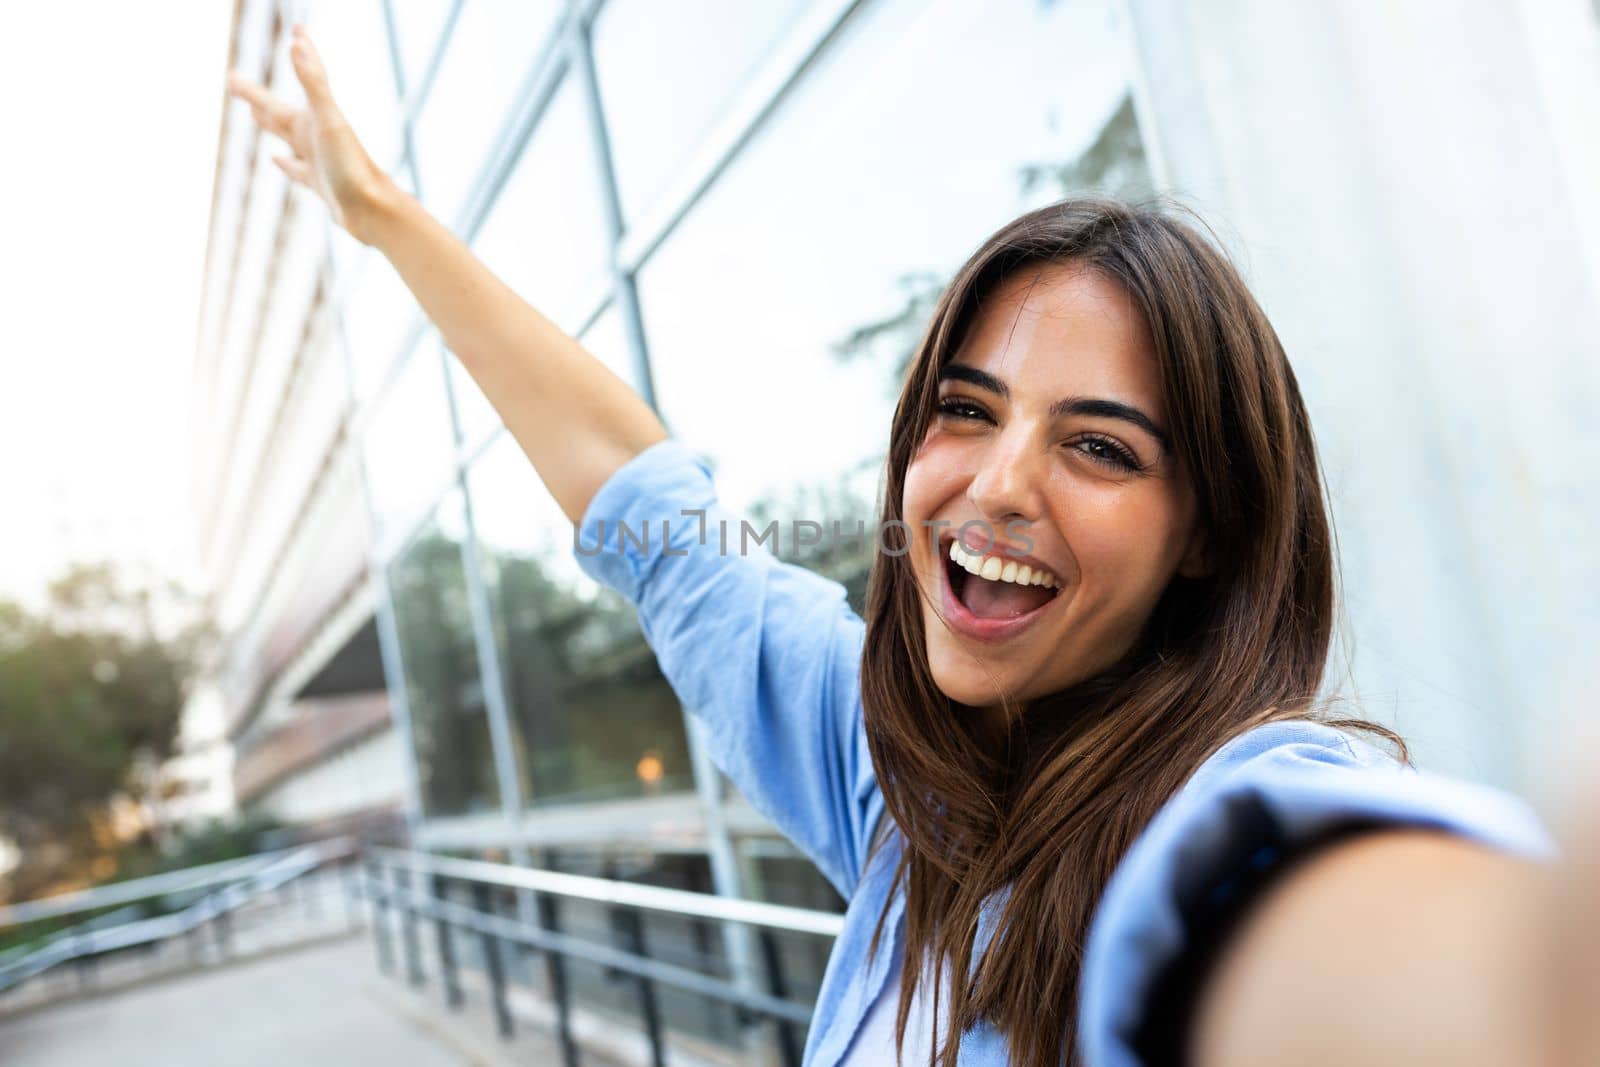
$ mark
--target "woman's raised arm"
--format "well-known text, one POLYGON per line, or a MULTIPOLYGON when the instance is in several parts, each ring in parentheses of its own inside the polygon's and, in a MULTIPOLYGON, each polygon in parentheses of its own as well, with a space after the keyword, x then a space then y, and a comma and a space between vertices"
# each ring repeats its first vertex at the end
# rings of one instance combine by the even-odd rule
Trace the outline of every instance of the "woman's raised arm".
POLYGON ((285 140, 294 154, 274 159, 291 179, 315 191, 328 205, 335 221, 359 240, 378 249, 388 258, 454 353, 477 382, 567 516, 577 523, 600 485, 627 461, 668 434, 646 402, 579 344, 497 278, 459 239, 394 183, 368 155, 333 100, 325 70, 304 29, 295 26, 290 58, 308 101, 303 108, 294 108, 236 72, 229 76, 229 93, 246 101, 263 129, 285 140))

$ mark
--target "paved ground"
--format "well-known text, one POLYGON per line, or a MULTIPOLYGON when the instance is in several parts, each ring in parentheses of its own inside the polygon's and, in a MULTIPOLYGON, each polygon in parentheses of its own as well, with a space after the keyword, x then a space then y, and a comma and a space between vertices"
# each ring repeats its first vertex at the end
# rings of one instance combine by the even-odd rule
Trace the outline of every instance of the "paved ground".
POLYGON ((487 1059, 395 1000, 391 982, 376 974, 370 941, 357 936, 204 971, 113 994, 74 1001, 0 1021, 0 1061, 9 1067, 119 1067, 211 1065, 218 1067, 273 1067, 374 1064, 409 1067, 482 1063, 487 1059))

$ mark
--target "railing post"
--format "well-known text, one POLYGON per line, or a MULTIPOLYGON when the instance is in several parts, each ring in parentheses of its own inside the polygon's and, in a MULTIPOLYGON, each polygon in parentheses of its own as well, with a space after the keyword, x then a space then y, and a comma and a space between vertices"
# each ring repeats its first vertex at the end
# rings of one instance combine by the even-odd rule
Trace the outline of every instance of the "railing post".
MULTIPOLYGON (((449 922, 440 908, 434 920, 437 939, 441 979, 447 1005, 452 1009, 459 1009, 463 1003, 462 995, 449 922)), ((446 881, 441 875, 434 875, 431 879, 432 895, 436 901, 443 902, 446 896, 446 881)))
MULTIPOLYGON (((790 995, 775 932, 769 928, 761 928, 758 935, 771 994, 777 998, 787 1000, 790 995)), ((776 1020, 779 1050, 784 1067, 800 1067, 802 1046, 793 1023, 781 1018, 776 1020)))
POLYGON ((307 918, 315 920, 320 917, 320 904, 319 895, 323 882, 323 869, 319 866, 311 869, 300 876, 298 880, 307 918))
POLYGON ((383 877, 383 868, 376 859, 369 859, 367 874, 368 894, 373 910, 373 924, 379 968, 381 972, 392 975, 395 970, 389 926, 388 888, 383 877))
POLYGON ((338 863, 336 869, 336 876, 344 897, 347 928, 352 931, 356 930, 360 923, 360 905, 358 897, 357 880, 359 868, 357 859, 350 857, 338 863))
POLYGON ((80 935, 75 943, 83 954, 79 955, 75 961, 75 966, 80 994, 88 992, 93 986, 95 958, 92 954, 83 950, 89 948, 88 943, 90 939, 88 935, 80 935))
POLYGON ((220 906, 213 920, 213 931, 220 959, 225 961, 229 954, 229 945, 231 937, 231 914, 226 906, 220 906))
MULTIPOLYGON (((665 1048, 657 999, 653 981, 641 975, 635 977, 638 987, 641 1014, 650 1042, 653 1067, 666 1067, 665 1048)), ((642 919, 636 910, 625 907, 613 908, 614 922, 625 950, 641 958, 649 958, 643 931, 642 919)))
MULTIPOLYGON (((580 1061, 578 1048, 571 1026, 571 1003, 564 958, 560 952, 552 949, 544 952, 551 995, 556 1005, 558 1034, 564 1067, 579 1067, 580 1061)), ((558 933, 560 924, 556 901, 547 894, 541 893, 536 896, 536 905, 541 929, 551 933, 558 933)))
MULTIPOLYGON (((482 948, 491 988, 491 996, 499 1033, 502 1038, 510 1039, 513 1033, 513 1026, 506 995, 506 982, 499 938, 485 930, 481 932, 482 948)), ((496 913, 492 903, 489 885, 475 881, 472 886, 475 909, 487 917, 493 917, 496 913)))
POLYGON ((425 982, 425 975, 422 965, 417 926, 417 913, 410 900, 411 879, 409 873, 403 866, 397 865, 393 871, 398 890, 396 904, 400 912, 402 940, 408 981, 413 986, 422 986, 425 982))

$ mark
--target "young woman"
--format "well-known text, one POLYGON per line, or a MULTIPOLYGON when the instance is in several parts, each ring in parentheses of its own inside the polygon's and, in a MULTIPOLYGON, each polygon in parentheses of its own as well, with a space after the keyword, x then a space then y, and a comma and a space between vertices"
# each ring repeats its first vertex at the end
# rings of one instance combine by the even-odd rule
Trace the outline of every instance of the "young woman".
POLYGON ((850 901, 806 1045, 806 1063, 1030 1064, 1553 1063, 1531 902, 1552 843, 1525 807, 1500 793, 1421 775, 1349 731, 1395 738, 1379 728, 1314 718, 1334 617, 1334 557, 1316 455, 1298 385, 1273 330, 1229 263, 1187 226, 1161 213, 1098 199, 1073 199, 1012 221, 974 253, 937 305, 892 421, 880 538, 863 621, 848 608, 840 585, 760 552, 744 554, 708 532, 739 521, 720 508, 706 467, 672 439, 642 399, 506 286, 372 163, 339 113, 311 43, 297 29, 291 55, 308 104, 293 109, 235 74, 229 86, 294 151, 279 166, 323 197, 340 226, 387 255, 579 530, 582 565, 637 605, 646 635, 684 704, 703 719, 716 762, 850 901))

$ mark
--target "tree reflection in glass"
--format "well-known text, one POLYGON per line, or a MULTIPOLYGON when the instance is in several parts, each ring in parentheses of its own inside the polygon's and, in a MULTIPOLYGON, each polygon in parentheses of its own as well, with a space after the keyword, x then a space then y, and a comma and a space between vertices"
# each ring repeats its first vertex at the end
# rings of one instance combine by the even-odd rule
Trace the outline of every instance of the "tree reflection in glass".
POLYGON ((631 607, 617 595, 599 587, 580 570, 572 550, 572 525, 561 513, 511 438, 502 434, 470 469, 469 483, 494 628, 526 793, 537 804, 620 798, 692 789, 693 785, 681 705, 656 664, 631 607))
POLYGON ((500 801, 484 701, 479 663, 472 632, 462 551, 465 526, 460 492, 449 493, 409 546, 391 563, 388 573, 398 632, 424 809, 428 815, 456 815, 496 809, 500 801))

